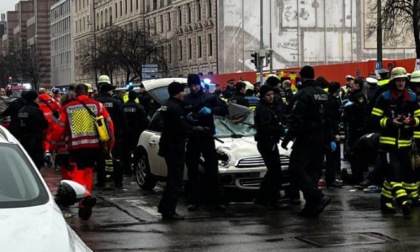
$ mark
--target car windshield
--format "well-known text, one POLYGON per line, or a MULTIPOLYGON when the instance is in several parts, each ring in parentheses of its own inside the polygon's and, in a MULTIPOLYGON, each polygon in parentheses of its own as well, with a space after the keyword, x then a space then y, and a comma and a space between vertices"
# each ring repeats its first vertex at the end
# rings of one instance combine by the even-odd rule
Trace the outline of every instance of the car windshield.
POLYGON ((12 144, 0 144, 0 160, 2 160, 0 167, 0 208, 9 208, 24 207, 44 204, 48 201, 49 197, 47 192, 36 172, 33 167, 20 149, 18 145, 12 144))
POLYGON ((226 137, 237 137, 250 136, 254 136, 256 132, 255 128, 253 127, 254 123, 254 113, 252 112, 239 118, 233 120, 225 117, 216 116, 214 122, 216 128, 216 132, 215 137, 221 138, 226 137))
MULTIPOLYGON (((148 92, 159 104, 161 104, 165 103, 168 98, 169 98, 168 87, 166 86, 158 88, 156 88, 148 91, 148 92)), ((184 90, 186 94, 190 94, 190 90, 187 86, 184 90)))

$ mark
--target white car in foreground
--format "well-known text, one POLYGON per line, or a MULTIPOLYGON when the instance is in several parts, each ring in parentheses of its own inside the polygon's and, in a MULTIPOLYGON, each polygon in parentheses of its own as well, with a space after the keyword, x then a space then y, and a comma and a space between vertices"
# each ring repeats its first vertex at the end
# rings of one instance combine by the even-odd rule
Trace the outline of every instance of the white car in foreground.
MULTIPOLYGON (((242 189, 258 189, 263 178, 266 172, 266 168, 262 158, 258 152, 254 138, 255 132, 253 125, 254 113, 249 110, 239 119, 232 120, 225 117, 215 117, 215 123, 216 129, 215 140, 218 156, 219 170, 223 186, 228 187, 242 189)), ((164 180, 167 175, 167 168, 164 159, 157 154, 158 152, 161 130, 159 122, 160 112, 158 110, 153 117, 147 130, 142 133, 139 139, 135 156, 135 168, 136 180, 139 186, 144 190, 152 190, 155 186, 158 180, 164 180)), ((182 83, 186 83, 186 78, 168 78, 142 82, 145 88, 154 99, 161 104, 165 102, 168 98, 167 86, 174 81, 182 83)), ((280 148, 280 142, 279 147, 283 173, 287 179, 290 152, 280 148)), ((187 179, 187 169, 184 169, 184 178, 187 179)), ((185 91, 189 93, 188 86, 185 91)), ((284 183, 285 187, 289 183, 284 183)), ((238 107, 232 109, 238 109, 238 107)))
POLYGON ((42 177, 24 149, 19 143, 4 127, 0 126, 0 217, 0 251, 29 251, 33 252, 40 251, 91 251, 78 236, 68 225, 42 177))

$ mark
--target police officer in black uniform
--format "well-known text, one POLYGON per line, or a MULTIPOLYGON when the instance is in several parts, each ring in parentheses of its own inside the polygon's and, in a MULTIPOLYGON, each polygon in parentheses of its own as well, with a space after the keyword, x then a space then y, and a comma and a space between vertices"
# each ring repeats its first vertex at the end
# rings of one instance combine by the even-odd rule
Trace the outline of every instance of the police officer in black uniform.
POLYGON ((38 95, 35 91, 28 91, 25 96, 26 104, 19 110, 18 117, 19 132, 21 132, 20 138, 20 142, 25 149, 28 153, 36 165, 38 169, 41 169, 44 162, 43 142, 45 135, 45 131, 48 126, 48 122, 45 118, 43 113, 36 102, 38 95))
POLYGON ((136 104, 137 93, 134 91, 129 91, 128 96, 128 101, 122 105, 126 122, 127 122, 127 130, 124 134, 124 143, 125 149, 122 153, 122 158, 123 172, 127 174, 127 175, 131 175, 131 156, 135 149, 139 139, 140 134, 146 129, 147 125, 147 115, 143 106, 137 103, 136 104))
POLYGON ((351 184, 357 184, 363 181, 363 171, 358 164, 357 157, 353 155, 353 151, 352 149, 357 140, 366 133, 366 128, 368 116, 367 111, 367 100, 365 95, 363 92, 363 79, 357 77, 351 84, 351 90, 349 96, 349 101, 344 104, 344 119, 347 123, 348 131, 346 142, 347 147, 346 149, 349 160, 351 164, 352 176, 345 176, 345 171, 343 178, 347 180, 351 184))
POLYGON ((7 108, 1 115, 4 117, 10 116, 10 123, 8 128, 11 133, 18 139, 20 138, 21 134, 19 124, 18 115, 19 111, 26 103, 25 96, 27 92, 28 91, 23 91, 20 97, 15 99, 9 104, 7 108))
POLYGON ((235 94, 231 97, 230 97, 228 101, 232 103, 233 103, 244 106, 249 107, 249 103, 247 99, 245 98, 246 90, 246 84, 243 82, 238 82, 235 86, 235 94))
POLYGON ((214 119, 214 115, 227 115, 227 106, 219 97, 204 92, 201 84, 200 77, 196 74, 189 74, 187 79, 191 93, 186 96, 184 101, 188 120, 192 126, 200 126, 204 128, 203 132, 189 134, 187 144, 186 163, 188 170, 189 183, 188 210, 193 211, 197 210, 202 201, 202 192, 200 191, 199 170, 199 165, 201 154, 204 160, 205 179, 208 183, 211 195, 214 199, 215 206, 219 210, 223 210, 227 207, 223 203, 223 190, 221 184, 218 168, 218 163, 214 137, 215 130, 214 119))
MULTIPOLYGON (((112 97, 112 93, 115 88, 112 84, 105 83, 100 86, 100 91, 98 95, 95 99, 103 104, 106 108, 109 113, 114 125, 115 139, 115 144, 112 150, 113 170, 112 174, 112 178, 117 189, 122 189, 123 183, 123 174, 120 163, 122 142, 123 138, 123 133, 126 129, 126 123, 122 107, 122 103, 118 100, 112 97)), ((97 167, 97 187, 101 188, 105 186, 106 175, 105 168, 105 160, 110 158, 109 157, 108 153, 104 153, 103 159, 98 160, 97 167)))
POLYGON ((314 79, 315 74, 314 69, 310 66, 304 66, 299 73, 302 79, 301 89, 297 93, 294 98, 292 114, 290 120, 290 127, 281 146, 286 149, 289 141, 295 137, 295 140, 290 158, 290 168, 292 175, 292 179, 303 193, 306 203, 305 207, 299 212, 298 216, 313 217, 318 216, 329 203, 331 199, 323 194, 319 189, 317 185, 320 177, 323 161, 325 146, 327 145, 331 152, 336 149, 336 144, 333 140, 332 130, 330 122, 330 99, 328 94, 320 87, 314 79))
POLYGON ((186 95, 184 91, 185 86, 177 82, 173 82, 168 86, 168 90, 170 97, 166 103, 161 109, 162 113, 162 123, 163 125, 161 137, 159 144, 159 155, 165 158, 165 161, 167 165, 168 172, 166 184, 163 195, 158 207, 158 211, 162 214, 162 220, 181 220, 185 218, 175 212, 179 196, 182 190, 182 186, 185 161, 185 146, 188 133, 191 127, 186 120, 183 101, 186 95))
POLYGON ((257 147, 262 157, 267 168, 267 172, 265 175, 256 198, 254 202, 260 205, 264 205, 270 207, 278 208, 279 192, 281 188, 282 180, 282 176, 280 159, 278 145, 280 139, 284 134, 285 129, 280 123, 276 115, 271 106, 274 99, 274 91, 272 87, 265 84, 260 90, 260 101, 256 108, 254 120, 257 132, 256 131, 255 139, 257 142, 257 147))

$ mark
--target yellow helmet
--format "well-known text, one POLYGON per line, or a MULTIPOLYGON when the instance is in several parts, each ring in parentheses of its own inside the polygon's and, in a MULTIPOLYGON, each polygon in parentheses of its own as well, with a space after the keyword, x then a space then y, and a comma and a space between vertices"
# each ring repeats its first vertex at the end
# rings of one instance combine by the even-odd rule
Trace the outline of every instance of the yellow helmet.
POLYGON ((390 80, 393 80, 397 78, 408 78, 407 72, 405 68, 401 67, 396 67, 392 69, 391 74, 390 80))
POLYGON ((414 71, 411 75, 410 82, 413 83, 420 83, 420 70, 418 70, 414 71))
POLYGON ((99 76, 98 80, 98 84, 101 83, 111 84, 111 82, 109 76, 105 75, 100 75, 102 76, 99 76))

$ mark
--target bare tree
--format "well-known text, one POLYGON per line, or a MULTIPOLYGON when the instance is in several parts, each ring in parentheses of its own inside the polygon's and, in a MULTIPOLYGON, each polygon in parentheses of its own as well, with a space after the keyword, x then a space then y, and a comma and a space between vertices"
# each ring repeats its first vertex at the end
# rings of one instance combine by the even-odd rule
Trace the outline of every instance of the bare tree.
POLYGON ((37 50, 37 48, 30 48, 26 49, 19 49, 19 56, 20 70, 23 78, 28 80, 32 83, 34 90, 39 90, 39 83, 47 76, 48 68, 47 70, 48 65, 45 58, 40 50, 37 50))
MULTIPOLYGON (((420 0, 388 0, 386 1, 381 1, 381 20, 373 19, 368 25, 368 31, 367 35, 371 36, 376 33, 378 25, 381 25, 384 31, 384 44, 395 45, 407 40, 414 40, 416 54, 416 58, 420 60, 420 39, 419 35, 420 29, 420 0)), ((371 16, 376 16, 376 11, 378 6, 376 0, 372 0, 369 6, 371 10, 371 16)))

